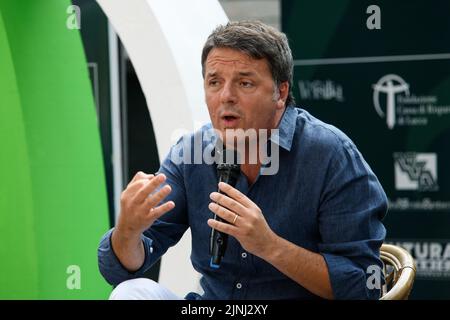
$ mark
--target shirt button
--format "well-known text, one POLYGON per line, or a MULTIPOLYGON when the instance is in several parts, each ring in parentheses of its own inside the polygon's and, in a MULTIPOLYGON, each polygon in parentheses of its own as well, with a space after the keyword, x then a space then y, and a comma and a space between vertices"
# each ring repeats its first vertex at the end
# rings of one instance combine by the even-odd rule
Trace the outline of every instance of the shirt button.
POLYGON ((244 260, 247 256, 247 253, 245 252, 244 251, 241 255, 243 259, 244 257, 244 260))
POLYGON ((237 289, 241 289, 242 288, 242 284, 241 283, 237 283, 236 286, 237 289))
POLYGON ((150 253, 153 253, 153 247, 150 247, 150 253))

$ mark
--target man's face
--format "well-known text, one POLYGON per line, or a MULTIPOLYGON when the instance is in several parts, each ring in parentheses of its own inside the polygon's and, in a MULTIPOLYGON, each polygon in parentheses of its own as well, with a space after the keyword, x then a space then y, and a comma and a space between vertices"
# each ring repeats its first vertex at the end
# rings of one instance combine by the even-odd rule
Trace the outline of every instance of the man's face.
POLYGON ((241 129, 246 130, 252 128, 257 130, 262 129, 271 129, 276 128, 283 112, 288 91, 288 83, 284 81, 275 92, 274 82, 266 59, 256 60, 237 50, 226 48, 215 48, 210 51, 205 62, 205 72, 204 85, 206 102, 213 126, 225 136, 225 129, 241 129))

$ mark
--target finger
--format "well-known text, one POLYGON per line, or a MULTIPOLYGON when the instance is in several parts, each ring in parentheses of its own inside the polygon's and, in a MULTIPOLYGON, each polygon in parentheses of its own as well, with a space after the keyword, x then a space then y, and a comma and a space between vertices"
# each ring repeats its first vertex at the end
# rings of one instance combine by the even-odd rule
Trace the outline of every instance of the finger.
POLYGON ((219 231, 230 235, 236 237, 237 232, 238 228, 230 224, 218 221, 214 219, 208 219, 208 221, 207 222, 210 227, 215 229, 219 231))
POLYGON ((172 190, 170 186, 168 185, 166 185, 163 187, 155 193, 150 196, 149 195, 145 201, 146 201, 146 205, 147 205, 149 209, 152 208, 158 204, 171 193, 172 190))
POLYGON ((134 193, 148 184, 148 182, 155 176, 152 174, 142 174, 144 175, 135 176, 132 181, 132 182, 129 183, 126 189, 129 192, 134 193))
POLYGON ((159 174, 153 178, 149 180, 149 182, 145 185, 136 193, 135 198, 134 200, 139 203, 142 203, 150 194, 156 190, 159 185, 163 183, 166 179, 165 175, 163 174, 159 174))
POLYGON ((215 203, 210 203, 208 207, 213 212, 221 218, 226 221, 236 226, 239 219, 239 214, 238 217, 234 222, 236 215, 237 214, 215 203))
POLYGON ((254 203, 246 196, 238 190, 234 188, 228 184, 220 181, 219 185, 219 189, 229 196, 230 197, 247 208, 250 208, 254 206, 254 203))
POLYGON ((155 220, 159 218, 166 213, 171 210, 175 207, 175 203, 173 201, 169 201, 157 207, 153 208, 149 210, 149 215, 151 218, 155 220))
POLYGON ((241 204, 235 200, 226 195, 221 194, 217 192, 214 192, 210 194, 210 198, 214 201, 216 202, 223 207, 227 208, 231 211, 236 213, 240 215, 245 215, 246 207, 245 207, 241 204))
POLYGON ((130 184, 138 180, 145 179, 147 179, 154 176, 153 174, 147 174, 141 171, 138 171, 132 179, 129 184, 130 184))

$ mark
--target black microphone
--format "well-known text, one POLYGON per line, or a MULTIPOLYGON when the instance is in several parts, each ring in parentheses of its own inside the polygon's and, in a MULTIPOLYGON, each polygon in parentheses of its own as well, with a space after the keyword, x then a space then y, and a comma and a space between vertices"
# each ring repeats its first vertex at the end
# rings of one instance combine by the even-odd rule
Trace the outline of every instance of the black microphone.
MULTIPOLYGON (((230 150, 224 149, 223 152, 222 157, 220 157, 220 151, 215 151, 219 153, 219 157, 222 158, 222 162, 217 165, 217 171, 219 182, 225 182, 233 187, 236 185, 238 178, 240 174, 240 165, 233 163, 235 161, 227 161, 232 157, 237 161, 237 153, 230 150)), ((221 261, 225 253, 227 246, 228 239, 228 235, 217 230, 212 228, 211 232, 210 241, 210 253, 211 257, 210 264, 211 267, 216 269, 220 267, 221 261)), ((218 221, 224 222, 225 221, 215 214, 214 219, 218 221)), ((224 194, 220 189, 218 192, 224 194)))

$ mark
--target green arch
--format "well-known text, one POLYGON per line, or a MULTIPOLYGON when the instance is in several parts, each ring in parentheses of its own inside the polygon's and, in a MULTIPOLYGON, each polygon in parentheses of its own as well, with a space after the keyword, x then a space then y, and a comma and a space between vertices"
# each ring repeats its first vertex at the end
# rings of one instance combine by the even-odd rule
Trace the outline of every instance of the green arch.
POLYGON ((96 250, 101 236, 108 228, 107 198, 99 133, 86 62, 78 29, 72 30, 66 28, 68 0, 31 1, 0 0, 0 262, 0 299, 100 299, 107 298, 110 288, 98 272, 96 250), (69 289, 66 284, 69 277, 67 270, 72 265, 80 266, 80 289, 69 289))

